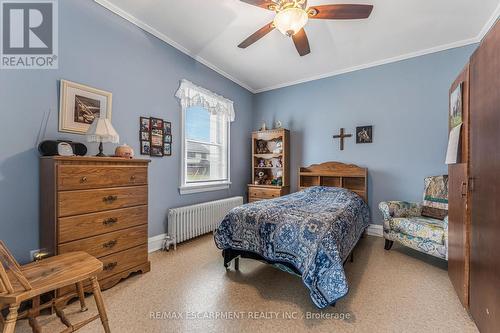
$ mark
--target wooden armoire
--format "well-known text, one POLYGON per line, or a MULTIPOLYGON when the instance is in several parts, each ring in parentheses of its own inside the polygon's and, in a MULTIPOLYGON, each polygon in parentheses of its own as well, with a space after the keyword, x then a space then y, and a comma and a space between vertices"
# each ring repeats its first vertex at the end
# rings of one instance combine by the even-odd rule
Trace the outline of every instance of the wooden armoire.
POLYGON ((500 24, 498 21, 483 40, 472 56, 468 65, 453 84, 450 93, 462 82, 463 108, 463 125, 460 150, 458 163, 449 167, 449 276, 464 306, 468 308, 476 324, 481 332, 498 332, 500 328, 500 146, 500 24))

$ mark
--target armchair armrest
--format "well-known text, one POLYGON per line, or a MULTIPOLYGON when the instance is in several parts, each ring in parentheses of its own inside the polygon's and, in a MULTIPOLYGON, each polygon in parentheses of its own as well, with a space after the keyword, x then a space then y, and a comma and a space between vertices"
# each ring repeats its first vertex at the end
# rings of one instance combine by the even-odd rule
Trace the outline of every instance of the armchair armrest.
POLYGON ((443 221, 444 235, 444 242, 446 250, 446 260, 448 260, 448 216, 446 216, 443 221))
POLYGON ((412 217, 416 217, 421 216, 422 208, 421 203, 413 203, 402 201, 388 201, 386 202, 382 202, 379 204, 379 208, 382 213, 385 220, 390 220, 391 218, 412 217))

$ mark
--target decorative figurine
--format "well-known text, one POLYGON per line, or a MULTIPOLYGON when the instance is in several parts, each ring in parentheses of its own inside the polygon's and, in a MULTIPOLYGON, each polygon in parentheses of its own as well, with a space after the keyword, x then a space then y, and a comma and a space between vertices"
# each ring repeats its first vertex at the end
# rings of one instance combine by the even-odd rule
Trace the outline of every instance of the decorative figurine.
POLYGON ((265 167, 265 163, 264 159, 259 159, 258 162, 258 167, 261 168, 265 167))
POLYGON ((282 157, 278 157, 275 164, 275 167, 281 168, 283 166, 282 161, 282 157))
POLYGON ((262 123, 262 125, 260 131, 266 131, 267 129, 265 121, 262 123))
POLYGON ((269 152, 267 146, 267 142, 263 140, 258 140, 257 143, 257 154, 264 154, 269 152))
POLYGON ((276 146, 274 150, 273 151, 274 154, 281 154, 283 151, 283 145, 282 141, 277 141, 276 144, 276 146))
POLYGON ((271 168, 272 167, 273 167, 272 161, 270 160, 266 160, 265 163, 265 167, 271 168))
POLYGON ((266 174, 262 171, 259 171, 257 175, 258 177, 256 181, 256 185, 262 185, 266 183, 268 178, 266 174))
POLYGON ((122 144, 124 145, 118 146, 115 150, 115 156, 118 157, 132 159, 134 156, 134 151, 131 147, 126 144, 122 144))
POLYGON ((274 129, 281 129, 282 127, 282 122, 278 120, 275 122, 275 125, 274 129))

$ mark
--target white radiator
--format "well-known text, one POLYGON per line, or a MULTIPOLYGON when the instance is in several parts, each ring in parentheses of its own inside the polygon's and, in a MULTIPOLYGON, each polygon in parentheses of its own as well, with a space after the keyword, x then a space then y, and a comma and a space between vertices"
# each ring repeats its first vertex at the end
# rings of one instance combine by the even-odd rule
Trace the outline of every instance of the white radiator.
POLYGON ((232 208, 239 206, 243 204, 243 197, 235 197, 226 199, 203 203, 169 210, 168 217, 168 238, 164 247, 168 248, 170 244, 174 244, 174 249, 176 249, 176 244, 193 238, 213 231, 232 208))

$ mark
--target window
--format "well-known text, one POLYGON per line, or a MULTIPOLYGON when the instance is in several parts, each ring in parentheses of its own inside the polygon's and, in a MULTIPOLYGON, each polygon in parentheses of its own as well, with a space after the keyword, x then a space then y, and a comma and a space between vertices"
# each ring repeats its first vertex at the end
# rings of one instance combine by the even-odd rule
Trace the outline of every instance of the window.
POLYGON ((227 189, 230 184, 229 151, 230 123, 234 119, 233 102, 199 87, 187 81, 181 81, 181 87, 176 95, 181 100, 182 110, 182 148, 183 152, 180 190, 181 194, 227 189))

